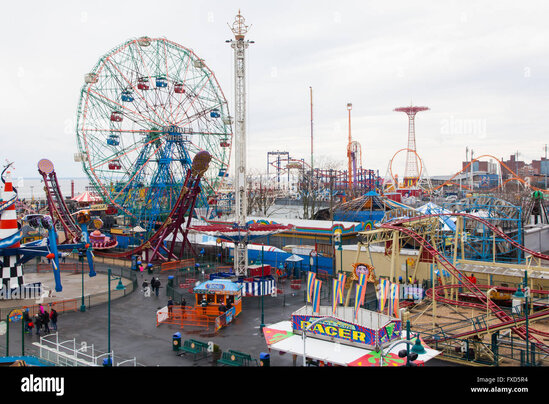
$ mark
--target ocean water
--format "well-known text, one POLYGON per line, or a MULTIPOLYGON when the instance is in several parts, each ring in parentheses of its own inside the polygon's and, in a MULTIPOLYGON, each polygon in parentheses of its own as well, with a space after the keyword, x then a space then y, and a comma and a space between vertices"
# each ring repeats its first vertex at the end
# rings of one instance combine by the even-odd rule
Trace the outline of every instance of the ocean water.
MULTIPOLYGON (((45 199, 46 195, 44 189, 44 183, 42 178, 34 177, 36 178, 24 178, 21 177, 17 178, 12 178, 13 186, 17 189, 19 200, 28 200, 33 198, 36 199, 45 199)), ((71 197, 71 185, 74 181, 74 197, 85 191, 90 185, 89 179, 80 177, 78 178, 58 178, 61 192, 64 197, 71 197)))

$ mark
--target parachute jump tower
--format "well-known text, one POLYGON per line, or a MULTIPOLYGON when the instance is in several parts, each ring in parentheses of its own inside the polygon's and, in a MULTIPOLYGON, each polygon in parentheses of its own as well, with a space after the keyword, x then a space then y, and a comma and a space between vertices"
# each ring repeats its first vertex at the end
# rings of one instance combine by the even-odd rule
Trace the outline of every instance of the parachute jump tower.
POLYGON ((404 175, 404 187, 412 187, 416 186, 419 180, 420 173, 418 161, 416 153, 415 126, 415 115, 419 112, 429 110, 429 107, 420 106, 422 107, 409 105, 409 107, 400 107, 393 110, 397 112, 405 112, 408 116, 409 120, 408 141, 405 170, 404 175))
MULTIPOLYGON (((234 40, 228 40, 234 50, 235 94, 235 179, 234 183, 235 191, 235 202, 236 224, 240 227, 246 227, 247 202, 246 189, 246 89, 245 85, 246 79, 245 73, 246 63, 246 50, 253 41, 245 40, 245 36, 248 31, 249 26, 245 25, 245 19, 241 16, 240 9, 230 29, 234 35, 234 40)), ((242 276, 247 274, 248 265, 247 260, 247 239, 242 239, 235 245, 234 254, 234 268, 236 276, 242 276)))

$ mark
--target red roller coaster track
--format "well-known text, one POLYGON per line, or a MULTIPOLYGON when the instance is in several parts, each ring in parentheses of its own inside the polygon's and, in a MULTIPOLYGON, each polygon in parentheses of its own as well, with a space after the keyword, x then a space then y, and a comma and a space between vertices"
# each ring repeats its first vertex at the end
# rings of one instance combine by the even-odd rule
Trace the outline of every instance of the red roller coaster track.
POLYGON ((71 215, 65 203, 60 189, 55 170, 53 169, 53 165, 50 161, 51 166, 48 166, 49 169, 45 171, 42 170, 39 162, 38 172, 42 175, 44 181, 49 213, 54 221, 54 225, 58 223, 62 225, 65 236, 63 243, 74 243, 80 240, 82 233, 81 229, 76 223, 74 219, 71 215))
POLYGON ((205 171, 204 166, 207 167, 211 158, 210 154, 204 151, 197 154, 194 159, 192 167, 187 172, 186 177, 177 201, 171 211, 169 216, 161 226, 149 239, 133 249, 121 252, 95 251, 94 253, 99 256, 113 258, 128 258, 134 255, 145 252, 144 260, 147 262, 158 261, 165 261, 181 259, 187 246, 194 255, 196 254, 187 236, 192 218, 197 197, 200 193, 200 182, 205 171), (176 255, 175 248, 178 234, 181 234, 183 240, 179 251, 179 255, 176 255), (165 243, 166 239, 169 235, 173 236, 166 247, 165 243))
MULTIPOLYGON (((430 217, 445 216, 460 216, 469 218, 480 222, 485 225, 505 239, 514 246, 540 259, 549 260, 549 256, 526 248, 510 238, 486 220, 470 214, 462 213, 439 213, 403 219, 398 219, 381 225, 381 227, 401 232, 412 238, 417 242, 435 259, 441 264, 443 268, 451 274, 457 281, 471 292, 475 298, 481 302, 483 308, 490 309, 501 322, 506 323, 516 321, 491 300, 487 298, 483 292, 465 276, 436 249, 424 238, 413 230, 402 226, 402 224, 430 217)), ((549 354, 549 347, 537 339, 528 332, 527 334, 524 326, 511 328, 515 333, 523 339, 531 341, 541 350, 549 354)))

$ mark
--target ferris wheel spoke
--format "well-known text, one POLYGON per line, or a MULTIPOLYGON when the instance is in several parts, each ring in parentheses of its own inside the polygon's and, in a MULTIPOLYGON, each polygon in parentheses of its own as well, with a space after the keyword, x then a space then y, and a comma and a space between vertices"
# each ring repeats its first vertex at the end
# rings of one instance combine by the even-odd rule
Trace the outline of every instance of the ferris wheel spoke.
MULTIPOLYGON (((138 94, 140 98, 144 101, 148 108, 147 111, 151 111, 161 120, 163 120, 161 116, 157 114, 156 110, 152 107, 136 88, 133 85, 127 78, 114 64, 109 58, 108 60, 110 64, 116 69, 126 82, 134 91, 133 92, 134 94, 138 94)), ((168 124, 164 120, 163 124, 168 124)), ((156 122, 156 124, 161 125, 160 123, 156 122)))
MULTIPOLYGON (((192 101, 188 108, 184 111, 184 115, 187 115, 187 113, 189 110, 194 104, 196 100, 205 87, 205 86, 207 83, 207 81, 205 81, 196 96, 192 101)), ((176 122, 176 125, 180 125, 183 120, 179 120, 181 121, 176 122)))
POLYGON ((136 171, 128 181, 126 185, 123 189, 121 189, 119 193, 115 195, 114 199, 117 199, 120 194, 125 191, 128 186, 138 174, 140 174, 147 166, 147 165, 152 158, 157 154, 160 149, 159 145, 153 152, 142 166, 136 170, 136 171))
MULTIPOLYGON (((123 105, 93 90, 90 90, 90 92, 104 99, 121 108, 122 110, 130 112, 133 116, 141 117, 144 121, 147 121, 153 124, 153 125, 157 125, 162 126, 156 122, 147 117, 144 116, 137 111, 130 109, 123 105)), ((138 119, 133 121, 137 123, 141 121, 138 119)), ((127 118, 131 119, 129 116, 127 118)))
POLYGON ((139 144, 133 148, 133 144, 126 149, 121 149, 118 153, 110 155, 104 158, 107 160, 99 161, 98 164, 92 167, 90 164, 91 169, 96 169, 121 158, 135 151, 144 147, 148 144, 154 142, 159 138, 156 138, 142 144, 139 144))

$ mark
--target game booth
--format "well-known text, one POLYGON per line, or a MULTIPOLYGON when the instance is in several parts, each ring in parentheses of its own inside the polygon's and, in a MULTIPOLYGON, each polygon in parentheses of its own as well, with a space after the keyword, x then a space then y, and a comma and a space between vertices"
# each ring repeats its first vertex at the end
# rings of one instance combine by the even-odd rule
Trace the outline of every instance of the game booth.
MULTIPOLYGON (((290 321, 284 321, 266 326, 263 332, 269 350, 277 351, 282 354, 287 353, 293 354, 295 363, 300 358, 305 357, 308 365, 329 366, 406 366, 407 358, 398 356, 401 350, 406 349, 406 345, 401 343, 407 335, 407 331, 402 329, 402 323, 400 319, 377 312, 361 309, 356 314, 352 307, 339 307, 335 316, 330 307, 321 306, 319 312, 315 313, 310 306, 305 306, 293 313, 290 321), (303 335, 304 329, 306 334, 305 339, 303 335)), ((415 343, 416 339, 420 339, 421 350, 415 361, 414 366, 421 365, 441 353, 427 347, 416 333, 410 335, 410 341, 415 343)))
POLYGON ((205 315, 219 317, 223 312, 219 311, 222 305, 227 308, 226 312, 227 324, 240 314, 242 307, 242 285, 238 284, 227 279, 220 279, 206 280, 195 287, 193 291, 195 295, 195 307, 202 308, 205 315))

